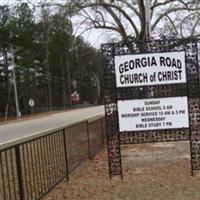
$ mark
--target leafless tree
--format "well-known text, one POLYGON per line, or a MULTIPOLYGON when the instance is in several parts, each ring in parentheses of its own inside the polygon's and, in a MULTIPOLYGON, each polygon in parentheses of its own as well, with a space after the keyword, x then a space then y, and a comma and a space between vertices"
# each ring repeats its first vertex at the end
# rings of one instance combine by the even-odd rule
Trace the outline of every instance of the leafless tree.
MULTIPOLYGON (((79 16, 79 21, 78 27, 85 31, 95 28, 96 29, 104 29, 110 31, 110 33, 116 33, 121 39, 126 40, 129 36, 134 37, 141 40, 145 39, 147 32, 146 26, 147 20, 147 11, 146 7, 145 0, 67 0, 61 6, 68 11, 66 12, 71 12, 72 16, 79 16)), ((200 14, 200 0, 147 0, 150 1, 150 19, 151 29, 152 35, 169 33, 167 34, 174 34, 179 37, 195 37, 199 36, 200 14)))

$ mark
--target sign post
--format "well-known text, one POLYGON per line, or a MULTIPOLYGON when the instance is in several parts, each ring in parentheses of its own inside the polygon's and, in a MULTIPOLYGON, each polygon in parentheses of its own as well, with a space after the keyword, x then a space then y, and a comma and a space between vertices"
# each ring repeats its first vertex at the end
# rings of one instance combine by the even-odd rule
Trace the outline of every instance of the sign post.
POLYGON ((29 104, 31 111, 31 115, 33 112, 33 108, 35 105, 35 103, 33 99, 29 99, 28 105, 29 104))
POLYGON ((190 140, 191 149, 191 171, 200 170, 200 115, 200 95, 199 91, 200 83, 198 59, 198 40, 184 40, 174 39, 166 40, 139 41, 131 40, 128 44, 124 41, 117 43, 113 43, 103 44, 101 48, 104 60, 104 87, 105 105, 108 152, 110 177, 118 175, 123 176, 121 161, 121 150, 120 146, 124 144, 134 144, 154 142, 181 141, 190 140))

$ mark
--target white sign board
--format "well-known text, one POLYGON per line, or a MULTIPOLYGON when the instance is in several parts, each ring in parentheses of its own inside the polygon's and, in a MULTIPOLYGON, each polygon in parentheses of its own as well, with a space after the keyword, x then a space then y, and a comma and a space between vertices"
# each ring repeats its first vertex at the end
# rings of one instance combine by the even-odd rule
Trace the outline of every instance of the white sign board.
POLYGON ((115 68, 116 82, 117 87, 143 86, 148 85, 176 84, 177 83, 186 83, 185 54, 184 50, 179 52, 155 53, 142 54, 126 55, 115 56, 114 60, 115 64, 115 68))
POLYGON ((35 103, 33 99, 29 99, 29 103, 28 101, 30 107, 34 107, 35 103))
POLYGON ((154 98, 150 99, 130 100, 118 101, 118 107, 119 129, 120 132, 129 131, 153 130, 169 129, 184 128, 189 128, 188 109, 188 102, 187 97, 172 97, 168 98, 154 98))

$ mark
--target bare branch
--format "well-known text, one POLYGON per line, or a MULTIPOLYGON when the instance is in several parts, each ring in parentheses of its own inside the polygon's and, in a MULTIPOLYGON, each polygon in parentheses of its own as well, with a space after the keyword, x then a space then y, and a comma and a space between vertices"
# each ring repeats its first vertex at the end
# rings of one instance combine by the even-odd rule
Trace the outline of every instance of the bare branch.
POLYGON ((170 15, 166 15, 167 18, 173 27, 174 31, 175 29, 176 35, 178 35, 178 31, 174 23, 170 17, 168 16, 170 15))
MULTIPOLYGON (((119 19, 115 13, 112 9, 113 8, 117 9, 120 13, 122 13, 125 18, 126 18, 133 28, 137 37, 139 34, 138 30, 135 24, 131 18, 123 9, 118 6, 114 4, 106 3, 102 0, 101 0, 97 3, 87 3, 89 4, 80 5, 77 3, 76 2, 76 6, 80 8, 81 10, 87 8, 100 6, 104 7, 107 11, 112 17, 117 24, 120 25, 120 26, 124 35, 125 31, 126 32, 121 23, 119 19)), ((135 13, 137 13, 137 16, 140 16, 136 9, 129 4, 128 2, 124 2, 120 0, 118 0, 126 4, 127 5, 129 5, 132 10, 134 10, 135 13)))
POLYGON ((115 31, 121 34, 121 33, 118 27, 110 26, 106 25, 106 24, 104 21, 102 25, 98 20, 93 19, 87 12, 84 13, 88 16, 86 17, 87 16, 83 16, 86 20, 89 19, 92 24, 92 26, 87 28, 87 31, 93 28, 98 29, 106 29, 110 30, 115 31))
POLYGON ((126 6, 127 4, 127 7, 131 9, 136 15, 139 19, 141 17, 140 14, 136 8, 127 1, 121 0, 117 0, 125 4, 126 6))
POLYGON ((191 31, 191 34, 190 34, 192 38, 194 35, 194 33, 197 26, 200 20, 199 14, 198 17, 191 31))
POLYGON ((187 3, 186 3, 181 0, 168 0, 168 1, 157 3, 157 2, 156 0, 154 5, 153 3, 153 7, 152 5, 151 9, 155 9, 157 7, 164 6, 168 4, 173 4, 171 3, 177 2, 183 4, 185 8, 186 7, 187 9, 187 3))
MULTIPOLYGON (((124 28, 124 27, 119 19, 115 13, 111 8, 112 7, 110 7, 106 5, 104 7, 112 17, 118 26, 119 28, 120 33, 123 39, 126 39, 127 38, 127 34, 124 28)), ((101 4, 102 3, 106 3, 102 0, 99 0, 101 4)))
POLYGON ((183 18, 183 19, 180 24, 180 31, 181 37, 183 37, 184 39, 183 32, 183 23, 194 14, 192 13, 190 14, 183 18))
POLYGON ((158 17, 152 26, 152 30, 154 30, 154 29, 157 25, 162 19, 164 17, 170 14, 171 13, 178 11, 186 10, 189 11, 196 11, 199 9, 195 8, 189 8, 182 7, 178 8, 172 8, 168 10, 162 14, 158 16, 158 17))

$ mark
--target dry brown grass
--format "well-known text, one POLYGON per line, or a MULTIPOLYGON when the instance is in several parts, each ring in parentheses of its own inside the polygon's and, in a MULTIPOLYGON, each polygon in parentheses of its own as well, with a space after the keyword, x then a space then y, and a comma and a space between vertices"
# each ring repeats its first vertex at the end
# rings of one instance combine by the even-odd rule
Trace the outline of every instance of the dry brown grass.
POLYGON ((86 161, 83 166, 82 166, 71 175, 69 182, 64 181, 60 184, 43 199, 48 200, 200 200, 200 174, 198 173, 193 177, 191 176, 188 143, 184 142, 179 142, 177 143, 169 143, 172 145, 160 146, 155 144, 137 145, 132 145, 124 146, 123 151, 123 169, 124 179, 117 178, 109 179, 108 172, 107 152, 105 147, 92 161, 86 161))

